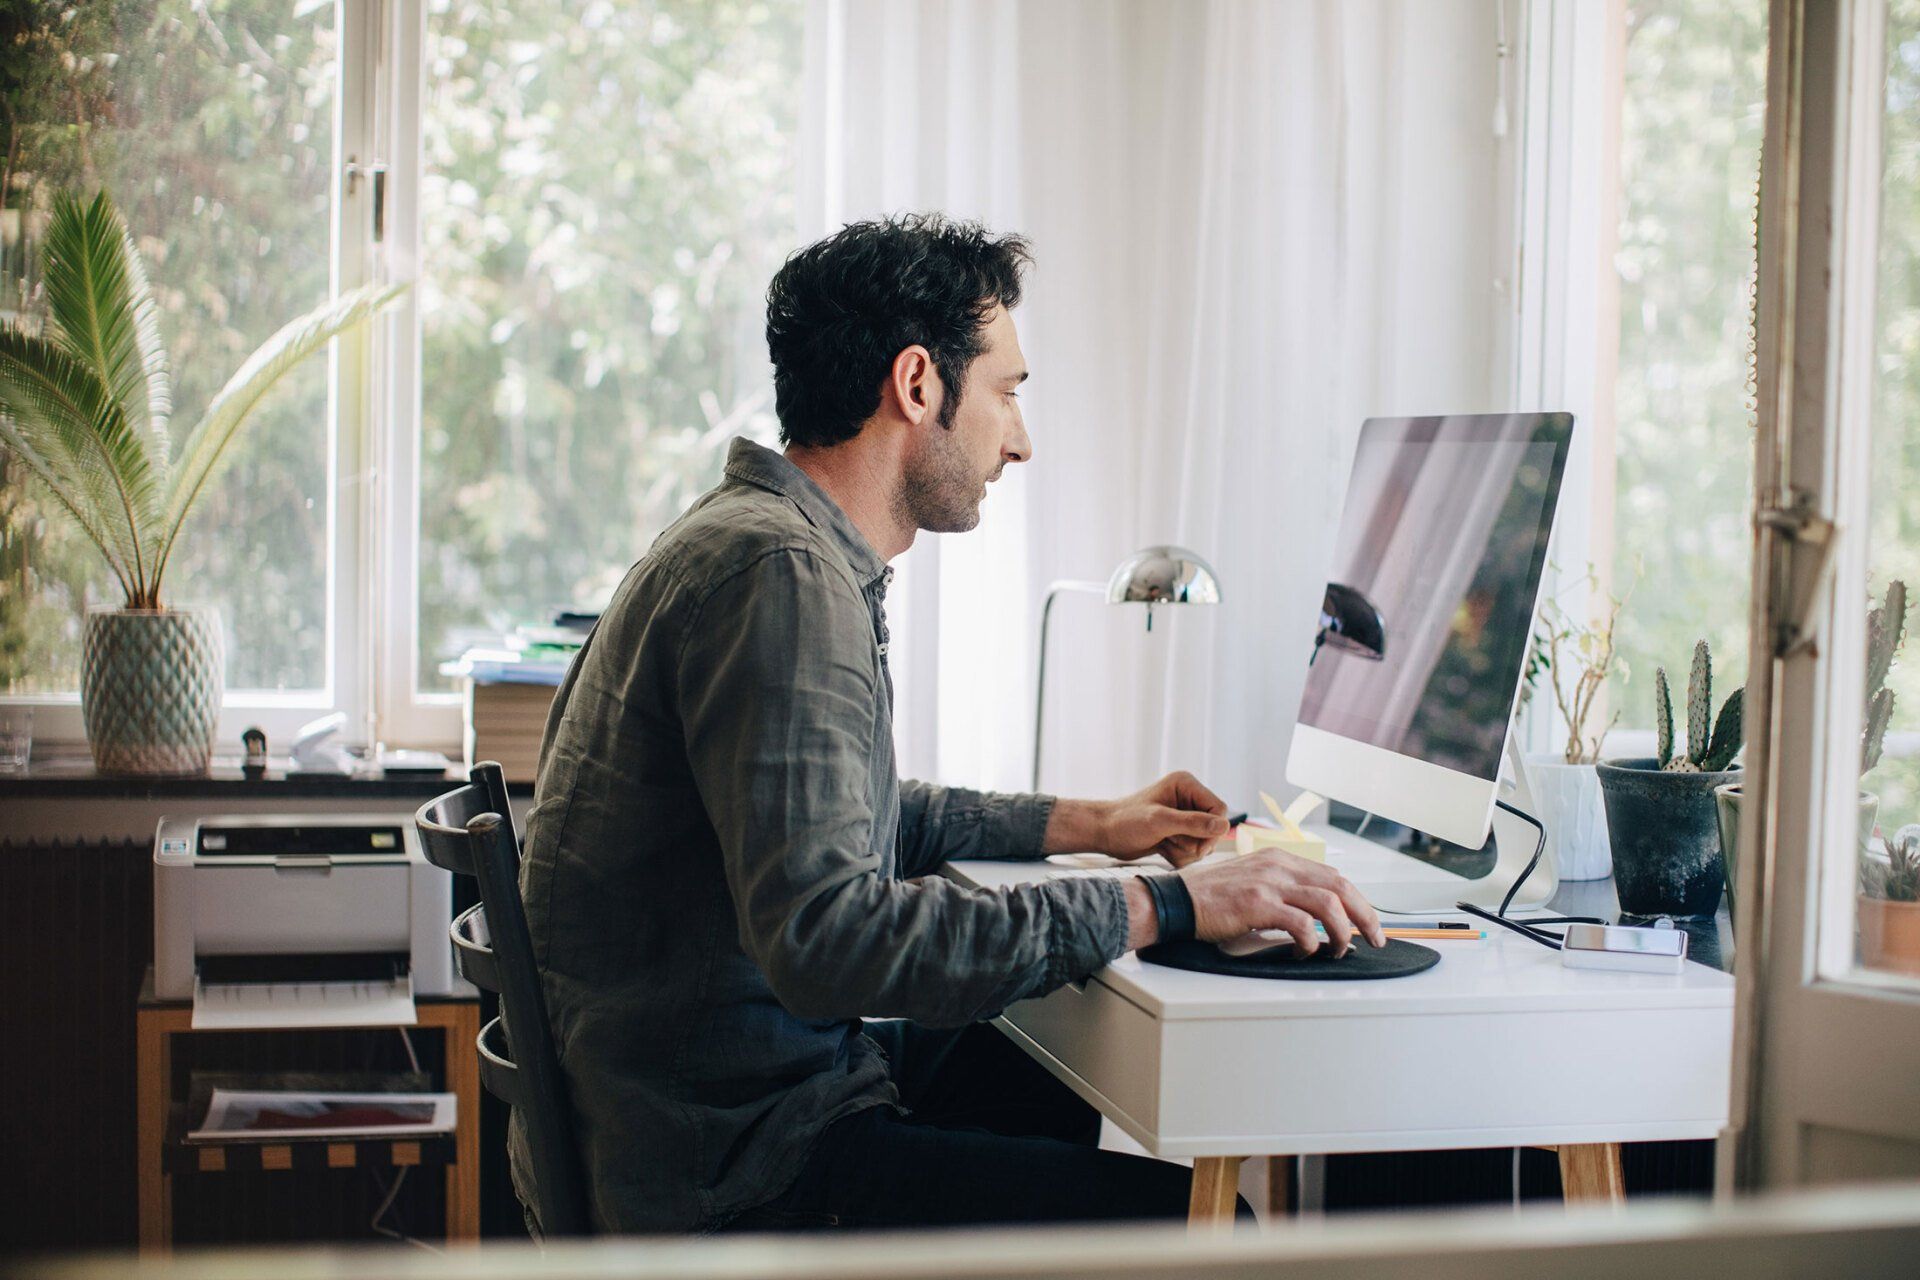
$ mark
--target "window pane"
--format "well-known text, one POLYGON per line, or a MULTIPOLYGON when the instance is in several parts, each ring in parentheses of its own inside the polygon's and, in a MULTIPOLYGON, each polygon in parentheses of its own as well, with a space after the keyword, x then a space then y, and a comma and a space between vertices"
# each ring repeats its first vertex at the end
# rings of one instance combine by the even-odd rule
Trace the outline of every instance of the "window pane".
POLYGON ((1654 668, 1663 665, 1682 688, 1696 639, 1707 638, 1714 654, 1716 691, 1729 691, 1744 682, 1750 545, 1748 518, 1753 446, 1749 383, 1750 305, 1754 266, 1753 227, 1763 115, 1766 5, 1727 5, 1716 0, 1629 0, 1621 147, 1620 352, 1615 404, 1618 428, 1614 582, 1621 591, 1640 574, 1618 628, 1618 649, 1634 676, 1625 693, 1622 728, 1652 729, 1654 668))
MULTIPOLYGON (((1920 819, 1920 672, 1910 643, 1874 654, 1874 630, 1892 636, 1895 611, 1885 608, 1891 583, 1920 589, 1920 0, 1893 0, 1888 12, 1888 78, 1885 101, 1873 409, 1870 578, 1858 607, 1881 609, 1881 628, 1869 627, 1868 686, 1863 692, 1869 723, 1862 764, 1872 763, 1878 743, 1881 757, 1862 777, 1862 807, 1864 837, 1876 826, 1890 841, 1867 840, 1860 857, 1859 941, 1861 962, 1873 968, 1920 975, 1920 852, 1920 829, 1902 830, 1920 819), (1873 733, 1876 699, 1888 720, 1884 741, 1873 733), (1892 659, 1882 687, 1874 680, 1877 655, 1892 659)), ((1908 608, 1902 621, 1910 628, 1916 615, 1908 608)))
POLYGON ((726 441, 734 435, 772 436, 771 392, 762 333, 764 285, 794 240, 793 148, 801 53, 801 3, 571 3, 566 0, 433 0, 429 12, 423 192, 423 387, 418 684, 425 691, 452 687, 435 669, 479 635, 547 619, 558 607, 599 607, 656 533, 717 479, 726 441))
MULTIPOLYGON (((70 7, 37 4, 23 20, 28 55, 10 62, 5 114, 14 124, 0 220, 0 311, 8 320, 38 310, 39 234, 54 191, 110 191, 142 250, 162 312, 162 335, 172 360, 175 446, 250 352, 288 320, 326 298, 329 282, 329 226, 336 69, 336 22, 333 4, 282 0, 103 0, 70 7)), ((231 464, 191 517, 162 588, 165 603, 217 605, 226 628, 230 688, 316 688, 326 684, 325 647, 329 436, 324 361, 315 359, 282 381, 229 453, 231 464)), ((10 461, 0 491, 0 683, 22 693, 76 690, 84 610, 122 602, 97 554, 10 461)))

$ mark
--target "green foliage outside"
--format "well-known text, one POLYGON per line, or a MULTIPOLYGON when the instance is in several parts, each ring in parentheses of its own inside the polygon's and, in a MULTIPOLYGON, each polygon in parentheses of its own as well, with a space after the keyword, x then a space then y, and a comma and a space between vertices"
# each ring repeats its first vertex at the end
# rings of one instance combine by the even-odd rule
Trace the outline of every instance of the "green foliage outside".
MULTIPOLYGON (((1631 605, 1619 615, 1616 648, 1630 669, 1649 672, 1690 652, 1702 636, 1721 659, 1721 680, 1730 688, 1745 683, 1753 435, 1748 380, 1755 201, 1764 109, 1767 6, 1704 0, 1629 0, 1623 119, 1621 225, 1617 258, 1621 319, 1619 373, 1615 392, 1618 438, 1615 566, 1641 566, 1631 605)), ((1654 726, 1653 681, 1615 686, 1625 728, 1654 726)))
MULTIPOLYGON (((81 4, 15 3, 0 22, 0 318, 43 317, 37 250, 56 191, 111 191, 148 265, 172 362, 176 433, 191 425, 242 359, 281 326, 327 297, 335 34, 331 5, 267 0, 91 0, 81 4)), ((288 376, 267 403, 182 540, 172 571, 171 604, 218 604, 227 630, 228 683, 235 688, 312 688, 324 681, 325 560, 329 487, 325 363, 316 360, 288 376)), ((88 606, 116 605, 117 589, 93 548, 25 479, 10 457, 0 480, 0 687, 23 693, 77 689, 80 623, 88 606)))
POLYGON ((793 140, 799 99, 802 7, 798 0, 671 0, 642 4, 432 0, 429 19, 421 301, 424 337, 419 681, 422 688, 448 687, 434 669, 472 634, 545 619, 556 607, 599 606, 659 531, 718 478, 726 441, 736 433, 770 439, 774 426, 763 333, 765 284, 795 240, 793 140))
MULTIPOLYGON (((1750 232, 1763 119, 1766 8, 1698 0, 1631 0, 1624 112, 1620 375, 1615 396, 1620 429, 1616 563, 1645 565, 1632 607, 1620 619, 1620 649, 1641 670, 1707 635, 1732 680, 1743 678, 1748 594, 1751 451, 1746 314, 1752 267, 1750 232)), ((1920 233, 1920 0, 1890 0, 1874 412, 1871 581, 1857 585, 1863 615, 1891 579, 1920 580, 1920 233)), ((1910 718, 1920 701, 1920 661, 1904 650, 1887 679, 1898 703, 1885 755, 1862 784, 1881 795, 1881 827, 1887 831, 1920 817, 1920 742, 1910 718)), ((1625 725, 1651 724, 1650 685, 1626 691, 1625 725)))
MULTIPOLYGON (((773 431, 761 328, 763 286, 795 239, 793 153, 800 79, 801 0, 524 0, 431 0, 424 118, 420 602, 422 686, 444 687, 432 670, 476 629, 503 629, 568 605, 598 603, 659 530, 716 479, 726 438, 773 431)), ((92 0, 14 5, 0 19, 0 145, 6 168, 0 219, 0 316, 37 314, 36 240, 56 190, 111 190, 148 261, 174 366, 177 417, 189 422, 248 350, 327 294, 337 34, 327 0, 92 0)), ((329 446, 324 365, 314 362, 276 391, 182 546, 172 592, 178 603, 219 603, 226 622, 230 687, 315 688, 324 681, 329 446)), ((74 690, 85 608, 114 603, 114 586, 89 547, 10 466, 0 481, 0 690, 74 690)))

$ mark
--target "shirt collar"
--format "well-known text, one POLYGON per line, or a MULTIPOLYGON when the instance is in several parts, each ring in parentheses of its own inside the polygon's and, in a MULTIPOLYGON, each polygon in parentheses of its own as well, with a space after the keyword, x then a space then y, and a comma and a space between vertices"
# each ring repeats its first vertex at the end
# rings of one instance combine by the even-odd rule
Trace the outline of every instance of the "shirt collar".
POLYGON ((891 571, 838 504, 803 471, 782 454, 742 437, 731 441, 725 471, 726 477, 779 494, 792 501, 811 525, 827 533, 843 551, 863 587, 878 579, 891 577, 891 571))

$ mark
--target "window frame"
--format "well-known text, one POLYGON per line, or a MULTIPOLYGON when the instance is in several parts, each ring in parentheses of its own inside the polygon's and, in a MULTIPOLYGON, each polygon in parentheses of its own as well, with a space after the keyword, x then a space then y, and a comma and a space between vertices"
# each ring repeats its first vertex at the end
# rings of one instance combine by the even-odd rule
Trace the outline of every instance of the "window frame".
MULTIPOLYGON (((381 481, 370 512, 375 578, 370 594, 377 624, 366 638, 370 659, 366 690, 378 739, 459 752, 464 732, 461 696, 420 691, 418 684, 421 435, 424 385, 421 326, 416 294, 410 292, 390 313, 375 392, 380 409, 372 426, 371 446, 381 481)), ((395 5, 382 26, 386 52, 379 78, 384 91, 378 123, 381 148, 390 172, 382 254, 387 279, 417 283, 420 277, 420 179, 424 170, 423 130, 427 6, 412 2, 395 5)))
MULTIPOLYGON (((1565 590, 1591 560, 1605 577, 1610 559, 1613 490, 1609 357, 1618 338, 1605 319, 1618 296, 1611 274, 1624 23, 1623 0, 1505 0, 1518 28, 1507 72, 1516 104, 1512 256, 1496 266, 1510 293, 1495 351, 1507 370, 1514 405, 1570 409, 1587 424, 1558 528, 1549 590, 1565 590), (1570 164, 1599 145, 1601 165, 1570 164), (1605 59, 1590 56, 1597 40, 1610 52, 1605 59)), ((371 325, 334 344, 329 356, 328 536, 326 680, 320 689, 289 692, 231 689, 224 700, 215 750, 227 755, 246 726, 259 725, 277 752, 302 723, 339 710, 348 716, 345 739, 460 751, 463 734, 461 695, 421 691, 418 680, 422 345, 418 302, 411 292, 371 325)), ((334 0, 340 52, 336 89, 332 243, 335 292, 373 281, 417 282, 420 276, 420 192, 427 14, 422 0, 334 0), (375 240, 372 182, 346 180, 349 164, 385 166, 382 236, 375 240)), ((51 756, 85 751, 78 694, 0 697, 36 709, 36 747, 51 756)), ((1549 699, 1535 698, 1522 722, 1523 741, 1542 751, 1560 740, 1549 699)))

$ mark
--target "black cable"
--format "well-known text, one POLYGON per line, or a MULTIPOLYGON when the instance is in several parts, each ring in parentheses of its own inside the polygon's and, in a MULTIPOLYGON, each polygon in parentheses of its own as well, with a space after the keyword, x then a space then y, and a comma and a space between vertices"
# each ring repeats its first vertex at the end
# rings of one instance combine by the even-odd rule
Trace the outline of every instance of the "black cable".
POLYGON ((1533 941, 1556 950, 1564 948, 1564 936, 1533 927, 1542 924, 1567 924, 1584 923, 1606 925, 1606 921, 1590 917, 1554 917, 1525 921, 1509 919, 1507 913, 1520 889, 1535 869, 1544 853, 1546 835, 1543 824, 1535 817, 1502 800, 1496 800, 1496 806, 1533 826, 1537 833, 1536 846, 1529 861, 1505 894, 1497 913, 1488 911, 1465 901, 1457 901, 1456 906, 1459 910, 1517 932, 1533 941))

